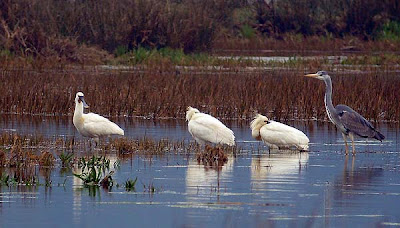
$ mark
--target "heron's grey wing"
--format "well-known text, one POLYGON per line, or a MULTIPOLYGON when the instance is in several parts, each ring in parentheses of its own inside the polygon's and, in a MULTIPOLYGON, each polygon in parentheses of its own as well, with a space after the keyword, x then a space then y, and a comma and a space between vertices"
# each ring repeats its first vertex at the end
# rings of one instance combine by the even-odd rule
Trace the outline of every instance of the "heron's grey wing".
POLYGON ((368 121, 358 113, 349 107, 345 105, 337 105, 336 107, 337 113, 341 122, 346 129, 347 131, 352 132, 361 137, 374 137, 376 133, 376 131, 370 122, 368 121))

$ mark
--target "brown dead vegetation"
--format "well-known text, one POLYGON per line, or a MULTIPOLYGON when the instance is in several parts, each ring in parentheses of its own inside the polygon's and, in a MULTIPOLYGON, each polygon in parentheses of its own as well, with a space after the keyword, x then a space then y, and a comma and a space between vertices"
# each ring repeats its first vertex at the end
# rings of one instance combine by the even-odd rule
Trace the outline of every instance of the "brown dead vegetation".
MULTIPOLYGON (((87 102, 90 106, 90 111, 107 116, 144 116, 150 118, 184 118, 187 106, 194 106, 219 118, 238 119, 248 119, 252 117, 255 110, 277 120, 298 119, 309 119, 313 118, 326 119, 325 108, 323 102, 325 84, 319 81, 303 77, 304 73, 315 72, 320 64, 310 70, 300 69, 279 69, 267 71, 243 71, 237 69, 200 72, 187 71, 163 71, 155 70, 122 72, 116 71, 70 71, 64 72, 4 71, 0 75, 0 91, 2 95, 0 99, 0 113, 33 114, 72 115, 74 108, 74 99, 76 92, 83 91, 87 102)), ((332 77, 333 87, 333 104, 346 104, 367 118, 373 120, 387 120, 392 121, 400 119, 400 104, 397 100, 398 88, 400 88, 400 79, 397 75, 384 71, 388 68, 371 68, 363 72, 343 72, 329 72, 332 77)), ((19 140, 6 137, 0 139, 10 141, 19 140)), ((32 138, 29 143, 34 145, 38 139, 32 138)))
POLYGON ((220 147, 212 147, 208 145, 206 145, 204 151, 199 151, 196 155, 197 160, 199 164, 201 163, 205 165, 205 166, 218 167, 223 166, 228 160, 228 158, 224 151, 224 149, 220 147))

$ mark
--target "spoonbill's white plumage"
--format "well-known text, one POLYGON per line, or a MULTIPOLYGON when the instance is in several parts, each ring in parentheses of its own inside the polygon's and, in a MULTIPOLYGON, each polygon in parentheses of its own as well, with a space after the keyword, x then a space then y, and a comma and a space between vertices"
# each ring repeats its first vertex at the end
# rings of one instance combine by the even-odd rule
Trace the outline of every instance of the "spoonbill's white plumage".
POLYGON ((84 94, 81 92, 77 92, 75 99, 75 109, 73 119, 73 123, 76 128, 81 135, 92 138, 96 141, 97 145, 99 142, 99 138, 103 136, 116 135, 124 135, 124 130, 122 129, 116 124, 112 122, 106 118, 94 113, 86 113, 88 114, 83 113, 84 108, 88 108, 89 107, 86 103, 84 99, 84 94))
POLYGON ((222 122, 210 115, 200 112, 197 108, 187 107, 186 118, 188 122, 188 129, 193 138, 200 144, 203 145, 206 143, 223 144, 231 146, 235 145, 235 137, 233 131, 225 126, 222 122))
POLYGON ((300 150, 308 150, 309 146, 308 147, 309 139, 305 134, 299 130, 284 124, 274 121, 270 120, 266 117, 257 113, 250 125, 250 127, 252 130, 252 137, 258 140, 261 140, 265 143, 272 149, 290 149, 294 148, 300 150))

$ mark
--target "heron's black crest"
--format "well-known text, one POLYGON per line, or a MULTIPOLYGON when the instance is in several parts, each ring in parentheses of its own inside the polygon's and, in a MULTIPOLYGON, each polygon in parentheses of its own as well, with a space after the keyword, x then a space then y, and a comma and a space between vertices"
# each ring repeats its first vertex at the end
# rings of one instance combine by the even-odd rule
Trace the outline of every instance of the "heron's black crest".
POLYGON ((319 71, 316 73, 320 76, 323 76, 328 75, 326 71, 319 71))

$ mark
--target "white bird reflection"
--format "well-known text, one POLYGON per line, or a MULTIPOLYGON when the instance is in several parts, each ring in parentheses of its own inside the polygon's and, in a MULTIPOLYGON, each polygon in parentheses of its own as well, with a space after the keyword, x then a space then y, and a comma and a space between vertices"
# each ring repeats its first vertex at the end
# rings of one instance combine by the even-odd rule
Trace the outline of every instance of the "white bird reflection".
POLYGON ((258 156, 252 158, 251 167, 251 185, 253 190, 260 191, 268 189, 272 190, 276 188, 278 184, 282 184, 286 183, 297 182, 298 174, 300 174, 307 165, 309 157, 308 153, 289 153, 267 154, 258 156))
POLYGON ((233 177, 234 157, 233 155, 228 155, 228 161, 221 167, 206 167, 202 164, 198 164, 197 161, 193 160, 189 161, 188 168, 186 172, 186 191, 188 202, 197 201, 201 201, 205 199, 203 195, 208 195, 210 196, 214 193, 226 188, 228 186, 221 186, 220 183, 230 182, 233 177))

